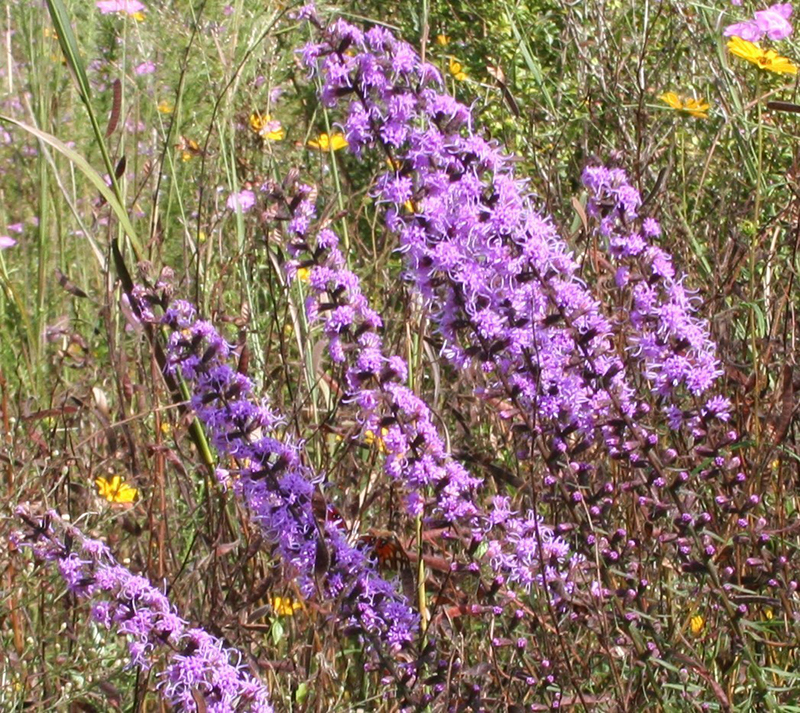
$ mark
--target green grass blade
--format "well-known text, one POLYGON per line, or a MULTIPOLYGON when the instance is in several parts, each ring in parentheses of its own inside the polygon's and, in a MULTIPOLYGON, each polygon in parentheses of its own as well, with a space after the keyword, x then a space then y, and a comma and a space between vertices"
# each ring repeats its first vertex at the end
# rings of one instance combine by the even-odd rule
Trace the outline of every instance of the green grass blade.
POLYGON ((68 14, 62 0, 46 0, 49 12, 57 33, 59 43, 66 59, 68 66, 78 87, 82 100, 88 105, 91 95, 90 86, 78 49, 77 41, 72 29, 68 14))
POLYGON ((142 255, 141 244, 124 207, 118 199, 112 188, 108 186, 104 179, 88 162, 83 156, 68 147, 55 136, 8 116, 0 115, 0 120, 18 127, 34 136, 57 151, 66 158, 82 172, 94 185, 108 203, 131 242, 137 255, 142 255))

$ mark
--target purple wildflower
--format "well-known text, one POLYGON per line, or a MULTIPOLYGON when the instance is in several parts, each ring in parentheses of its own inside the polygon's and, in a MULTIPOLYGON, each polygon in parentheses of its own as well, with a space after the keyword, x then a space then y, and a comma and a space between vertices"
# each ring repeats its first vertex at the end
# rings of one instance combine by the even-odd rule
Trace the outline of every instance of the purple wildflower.
POLYGON ((670 256, 660 248, 651 244, 643 236, 657 237, 661 232, 656 220, 649 218, 643 221, 641 233, 635 228, 638 217, 635 207, 640 201, 638 192, 629 183, 624 170, 599 167, 589 167, 584 170, 583 181, 590 194, 587 209, 589 215, 600 220, 600 228, 614 269, 643 276, 638 279, 617 285, 632 306, 629 317, 629 328, 625 335, 632 358, 640 364, 655 393, 669 399, 665 407, 676 400, 682 387, 695 396, 700 396, 708 391, 721 373, 713 342, 704 321, 695 316, 695 300, 685 287, 683 276, 678 276, 670 256), (629 249, 632 243, 639 247, 635 250, 629 249))
MULTIPOLYGON (((330 229, 321 230, 316 237, 316 250, 311 250, 311 221, 299 222, 290 219, 288 227, 289 252, 296 260, 288 266, 294 271, 301 257, 313 262, 308 279, 312 294, 306 306, 310 320, 323 319, 325 332, 330 340, 330 353, 334 361, 348 363, 345 379, 348 401, 357 405, 363 432, 379 433, 386 427, 384 469, 392 479, 403 481, 411 491, 420 494, 433 487, 439 514, 449 521, 465 521, 477 513, 472 495, 480 481, 470 476, 463 466, 451 458, 434 424, 434 418, 426 403, 404 385, 408 371, 405 361, 399 356, 386 353, 378 329, 383 325, 380 317, 370 306, 361 289, 358 277, 346 268, 337 237, 330 229), (327 303, 329 309, 322 311, 323 303, 327 303)), ((310 197, 314 194, 308 186, 300 186, 294 210, 310 218, 316 211, 310 197)), ((420 498, 412 497, 409 501, 417 510, 420 506, 420 498)))
POLYGON ((137 76, 149 75, 155 72, 156 68, 155 64, 151 61, 146 61, 141 63, 135 67, 134 72, 137 76))
MULTIPOLYGON (((371 30, 362 36, 340 20, 326 30, 327 47, 318 51, 324 84, 322 93, 336 102, 353 93, 358 98, 346 104, 348 140, 353 151, 379 146, 389 155, 391 168, 377 183, 378 199, 387 203, 386 223, 399 236, 409 275, 419 292, 432 306, 435 319, 446 342, 444 353, 458 368, 477 360, 490 379, 487 395, 510 388, 520 409, 554 428, 576 429, 589 443, 603 432, 603 424, 616 415, 632 416, 637 407, 614 346, 614 331, 598 302, 577 276, 577 264, 550 220, 535 211, 525 182, 515 176, 513 162, 495 145, 469 132, 470 110, 440 90, 439 78, 417 58, 409 64, 406 45, 382 30, 371 30), (394 71, 396 54, 404 55, 405 74, 394 71), (351 45, 346 56, 337 50, 346 36, 351 45), (392 76, 391 86, 377 78, 392 76), (384 135, 390 129, 392 141, 384 135)), ((631 190, 623 201, 631 214, 637 208, 638 194, 631 190)))
POLYGON ((253 191, 248 189, 244 189, 239 192, 230 194, 227 200, 227 208, 232 211, 241 210, 242 214, 248 212, 255 204, 255 195, 253 191))
POLYGON ((97 0, 96 6, 102 14, 119 13, 125 14, 133 16, 137 13, 142 12, 146 9, 143 3, 138 0, 97 0))
POLYGON ((285 419, 270 408, 266 400, 255 398, 253 382, 229 364, 233 349, 209 322, 197 319, 194 306, 178 299, 166 309, 162 322, 173 330, 167 345, 167 372, 181 372, 191 389, 191 405, 206 428, 212 444, 220 453, 234 458, 239 464, 238 471, 226 471, 222 477, 232 476, 234 491, 247 507, 269 541, 275 545, 290 576, 296 580, 304 597, 311 598, 320 590, 325 598, 341 602, 340 618, 347 628, 368 638, 371 643, 387 645, 391 649, 407 646, 412 641, 418 625, 417 617, 393 585, 381 578, 363 551, 349 543, 335 522, 318 523, 312 502, 320 477, 303 464, 300 445, 278 435, 278 428, 285 419))
POLYGON ((158 689, 167 702, 178 709, 192 710, 196 705, 194 694, 200 692, 209 710, 221 713, 272 713, 268 693, 264 685, 250 674, 242 663, 240 654, 200 628, 191 628, 165 596, 146 579, 118 564, 105 543, 87 537, 79 530, 50 511, 40 523, 21 508, 17 513, 30 527, 30 533, 19 533, 13 537, 19 546, 31 548, 36 558, 55 563, 70 592, 79 598, 92 601, 92 617, 102 626, 126 637, 132 665, 148 670, 166 651, 166 664, 159 676, 158 689))
POLYGON ((778 3, 766 9, 754 12, 754 19, 733 24, 726 27, 723 33, 726 36, 736 36, 751 42, 756 42, 767 36, 770 40, 777 41, 787 39, 792 33, 793 29, 789 19, 792 13, 792 3, 778 3))

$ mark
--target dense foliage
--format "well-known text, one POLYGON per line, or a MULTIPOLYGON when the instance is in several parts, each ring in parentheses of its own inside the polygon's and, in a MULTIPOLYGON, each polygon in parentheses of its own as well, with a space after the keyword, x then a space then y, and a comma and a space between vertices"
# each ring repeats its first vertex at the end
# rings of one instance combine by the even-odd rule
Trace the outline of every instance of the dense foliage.
POLYGON ((791 4, 621 0, 307 5, 122 0, 17 2, 7 7, 0 118, 0 394, 3 561, 0 707, 5 709, 261 711, 282 710, 794 710, 797 706, 799 474, 796 440, 795 281, 800 222, 793 95, 797 70, 791 4))

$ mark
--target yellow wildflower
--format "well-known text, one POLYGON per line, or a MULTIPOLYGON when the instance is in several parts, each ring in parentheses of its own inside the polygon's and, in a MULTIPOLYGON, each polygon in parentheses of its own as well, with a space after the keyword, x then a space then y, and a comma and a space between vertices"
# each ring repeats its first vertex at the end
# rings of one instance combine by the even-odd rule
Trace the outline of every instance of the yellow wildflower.
POLYGON ((388 433, 388 429, 384 426, 381 430, 381 436, 377 438, 372 430, 365 431, 364 436, 364 444, 371 446, 377 441, 378 447, 380 452, 385 454, 387 451, 383 439, 388 433))
POLYGON ((465 81, 468 77, 467 73, 464 70, 461 63, 451 56, 449 59, 449 70, 452 76, 458 81, 465 81))
POLYGON ((132 17, 135 21, 139 22, 143 22, 145 19, 145 14, 140 11, 133 13, 132 17))
POLYGON ((98 488, 98 495, 105 498, 109 503, 127 504, 132 503, 136 498, 138 493, 137 489, 125 483, 122 479, 120 475, 113 475, 110 479, 103 477, 97 478, 95 482, 98 488))
POLYGON ((347 139, 341 132, 330 134, 330 136, 326 133, 322 133, 315 139, 309 140, 306 145, 307 148, 322 151, 336 151, 349 146, 347 139))
POLYGON ((296 275, 299 280, 303 282, 308 282, 310 278, 310 268, 306 267, 298 268, 296 275))
POLYGON ((172 432, 172 427, 170 423, 166 421, 161 422, 160 430, 164 436, 170 436, 172 432))
POLYGON ((708 118, 707 112, 711 105, 706 100, 702 99, 689 98, 680 96, 673 92, 668 92, 659 96, 660 99, 679 112, 685 113, 697 118, 708 118))
POLYGON ((269 114, 262 114, 259 112, 252 112, 249 118, 250 127, 252 131, 260 136, 263 141, 279 141, 285 138, 285 131, 279 121, 273 120, 269 114))
POLYGON ((776 73, 797 74, 798 68, 790 59, 780 56, 773 50, 763 50, 759 45, 735 36, 728 41, 727 46, 731 53, 752 63, 762 69, 776 73))
POLYGON ((164 99, 159 102, 157 106, 157 110, 161 113, 165 114, 169 114, 174 111, 174 107, 168 100, 164 99))
POLYGON ((692 634, 697 638, 702 632, 704 630, 705 622, 703 617, 699 615, 694 615, 690 620, 690 629, 692 634))
POLYGON ((194 140, 180 135, 176 147, 180 152, 182 162, 189 162, 193 157, 200 155, 203 153, 198 143, 194 140))
POLYGON ((450 37, 445 34, 438 34, 436 37, 436 42, 439 46, 446 47, 450 42, 450 37))
POLYGON ((278 616, 292 616, 296 611, 302 607, 301 603, 288 597, 275 596, 271 599, 271 603, 274 613, 278 616))

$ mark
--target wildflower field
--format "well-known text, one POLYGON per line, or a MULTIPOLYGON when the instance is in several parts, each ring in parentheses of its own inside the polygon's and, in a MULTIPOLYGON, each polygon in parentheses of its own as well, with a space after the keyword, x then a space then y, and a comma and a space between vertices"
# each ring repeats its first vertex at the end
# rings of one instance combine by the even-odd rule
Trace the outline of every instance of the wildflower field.
POLYGON ((800 711, 800 468, 796 326, 800 263, 800 39, 792 4, 747 0, 414 0, 305 5, 258 0, 6 0, 0 17, 0 711, 98 712, 437 711, 800 711))

